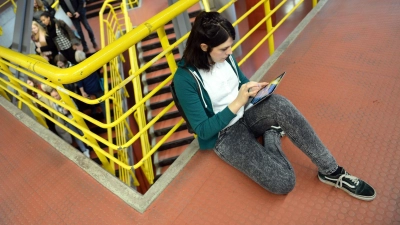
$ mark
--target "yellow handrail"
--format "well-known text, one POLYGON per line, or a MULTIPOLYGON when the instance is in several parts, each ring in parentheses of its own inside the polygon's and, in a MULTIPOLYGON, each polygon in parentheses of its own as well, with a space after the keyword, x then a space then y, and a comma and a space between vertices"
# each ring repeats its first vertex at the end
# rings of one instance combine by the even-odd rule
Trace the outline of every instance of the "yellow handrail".
POLYGON ((17 6, 14 0, 6 0, 5 2, 0 5, 0 9, 1 8, 7 4, 7 3, 11 2, 12 6, 13 4, 14 10, 13 10, 15 14, 17 10, 17 6))
POLYGON ((316 0, 312 0, 312 4, 313 8, 317 5, 318 1, 316 0))
POLYGON ((50 6, 55 9, 59 6, 59 0, 55 0, 53 4, 50 6))

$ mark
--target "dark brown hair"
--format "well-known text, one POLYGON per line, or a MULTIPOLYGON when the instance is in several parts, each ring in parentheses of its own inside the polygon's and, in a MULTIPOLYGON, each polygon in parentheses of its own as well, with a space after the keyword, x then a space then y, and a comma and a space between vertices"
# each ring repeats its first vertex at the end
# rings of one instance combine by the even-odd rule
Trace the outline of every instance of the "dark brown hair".
POLYGON ((209 55, 213 48, 218 46, 223 43, 227 41, 230 36, 234 41, 235 37, 235 31, 231 23, 227 19, 223 17, 217 12, 201 12, 196 18, 189 36, 183 56, 186 65, 194 66, 199 69, 203 69, 209 71, 212 65, 210 62, 211 57, 209 55), (207 52, 203 51, 200 46, 203 43, 208 46, 207 52))

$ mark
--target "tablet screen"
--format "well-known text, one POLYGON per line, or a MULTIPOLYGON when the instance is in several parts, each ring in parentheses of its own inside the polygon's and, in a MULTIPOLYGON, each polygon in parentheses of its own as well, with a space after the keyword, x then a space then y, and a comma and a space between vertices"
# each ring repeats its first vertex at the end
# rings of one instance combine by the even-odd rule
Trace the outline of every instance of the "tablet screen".
POLYGON ((260 90, 259 91, 253 99, 252 99, 251 103, 254 104, 258 103, 258 102, 267 97, 273 93, 280 82, 285 74, 285 73, 282 74, 277 77, 277 78, 272 81, 266 86, 260 90))

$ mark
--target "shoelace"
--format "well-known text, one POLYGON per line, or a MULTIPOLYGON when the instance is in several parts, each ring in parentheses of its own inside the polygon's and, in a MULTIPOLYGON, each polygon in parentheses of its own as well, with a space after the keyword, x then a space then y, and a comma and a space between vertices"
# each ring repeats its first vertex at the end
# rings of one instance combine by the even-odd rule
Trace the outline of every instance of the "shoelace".
POLYGON ((355 185, 356 187, 359 183, 359 179, 356 177, 351 175, 346 172, 346 173, 340 176, 337 181, 335 185, 336 188, 342 187, 343 182, 343 178, 347 178, 351 180, 355 185))

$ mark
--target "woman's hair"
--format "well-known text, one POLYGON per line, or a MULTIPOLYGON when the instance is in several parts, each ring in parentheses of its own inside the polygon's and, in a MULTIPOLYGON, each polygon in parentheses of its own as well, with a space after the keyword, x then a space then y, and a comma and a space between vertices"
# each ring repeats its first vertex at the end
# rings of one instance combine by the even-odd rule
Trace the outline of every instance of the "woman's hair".
POLYGON ((34 12, 39 11, 45 11, 45 7, 42 1, 40 0, 36 0, 37 7, 34 7, 34 12))
POLYGON ((34 35, 33 31, 31 36, 33 41, 38 41, 39 39, 40 32, 42 32, 46 37, 47 35, 47 33, 45 29, 37 22, 33 20, 32 23, 32 25, 36 26, 38 28, 39 32, 35 34, 34 35))
POLYGON ((43 17, 50 18, 51 18, 51 16, 50 12, 46 11, 44 11, 41 15, 40 17, 45 16, 43 17))
POLYGON ((57 64, 57 62, 61 61, 62 62, 66 65, 68 64, 68 60, 61 54, 57 54, 59 55, 56 55, 54 59, 54 63, 57 64))
POLYGON ((86 59, 86 55, 83 51, 79 50, 76 50, 75 53, 75 58, 76 62, 79 62, 77 63, 84 61, 86 59))
POLYGON ((185 65, 189 65, 194 66, 199 69, 203 69, 209 71, 213 63, 209 54, 212 50, 214 48, 227 41, 230 36, 234 41, 235 37, 235 31, 231 23, 227 19, 223 17, 217 12, 201 12, 196 18, 187 42, 183 57, 185 61, 185 65), (203 51, 200 45, 203 43, 208 46, 207 52, 203 51))

